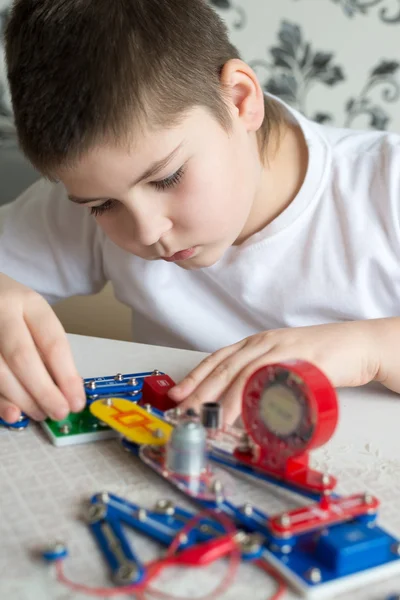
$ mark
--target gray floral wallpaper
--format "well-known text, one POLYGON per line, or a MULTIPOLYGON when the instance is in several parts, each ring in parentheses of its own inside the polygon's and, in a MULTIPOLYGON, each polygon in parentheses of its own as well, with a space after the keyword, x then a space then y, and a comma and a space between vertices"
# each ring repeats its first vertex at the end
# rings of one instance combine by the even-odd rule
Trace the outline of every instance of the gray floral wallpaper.
MULTIPOLYGON (((398 43, 400 31, 400 0, 208 0, 225 20, 231 32, 232 41, 237 45, 243 56, 256 71, 265 90, 277 95, 316 121, 345 127, 400 130, 400 47, 398 43)), ((4 56, 0 50, 0 146, 16 143, 5 75, 4 56)), ((0 0, 0 34, 4 26, 12 0, 0 0)))

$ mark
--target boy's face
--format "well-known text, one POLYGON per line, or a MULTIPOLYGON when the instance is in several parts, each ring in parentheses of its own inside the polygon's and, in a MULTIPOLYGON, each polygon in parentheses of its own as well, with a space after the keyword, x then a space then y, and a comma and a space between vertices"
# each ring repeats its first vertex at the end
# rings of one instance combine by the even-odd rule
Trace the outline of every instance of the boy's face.
POLYGON ((262 171, 255 133, 247 131, 240 118, 233 115, 232 129, 228 134, 204 108, 197 108, 192 110, 177 127, 157 131, 149 129, 137 133, 131 150, 104 145, 96 147, 81 159, 74 168, 62 170, 56 174, 64 184, 71 200, 84 203, 81 210, 91 210, 100 226, 111 240, 126 251, 148 260, 171 260, 184 269, 195 269, 213 265, 230 246, 243 240, 254 232, 254 225, 263 219, 255 202, 262 171), (152 169, 158 163, 157 170, 152 169))

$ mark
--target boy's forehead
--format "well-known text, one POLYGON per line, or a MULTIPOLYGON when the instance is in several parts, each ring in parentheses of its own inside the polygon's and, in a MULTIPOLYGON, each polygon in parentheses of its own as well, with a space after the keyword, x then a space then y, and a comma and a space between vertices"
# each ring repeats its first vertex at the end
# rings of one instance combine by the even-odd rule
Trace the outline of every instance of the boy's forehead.
POLYGON ((196 138, 196 134, 192 133, 193 127, 190 123, 193 117, 189 116, 174 127, 145 128, 137 129, 130 135, 128 141, 119 144, 113 141, 106 141, 96 144, 72 165, 59 171, 56 175, 63 183, 67 189, 69 196, 77 200, 86 200, 102 198, 108 195, 112 197, 125 195, 126 191, 141 181, 151 177, 164 176, 169 168, 178 168, 180 161, 184 159, 185 148, 191 147, 191 139, 196 138))
POLYGON ((143 123, 138 127, 133 127, 129 134, 119 140, 109 139, 96 143, 76 161, 69 167, 56 174, 58 178, 62 179, 66 172, 73 172, 88 171, 88 169, 106 167, 118 171, 128 165, 135 170, 142 171, 155 162, 160 162, 170 156, 172 158, 184 147, 190 146, 192 142, 196 143, 198 139, 207 136, 207 121, 213 121, 206 111, 200 108, 194 108, 185 114, 179 121, 168 126, 164 125, 155 126, 143 123))

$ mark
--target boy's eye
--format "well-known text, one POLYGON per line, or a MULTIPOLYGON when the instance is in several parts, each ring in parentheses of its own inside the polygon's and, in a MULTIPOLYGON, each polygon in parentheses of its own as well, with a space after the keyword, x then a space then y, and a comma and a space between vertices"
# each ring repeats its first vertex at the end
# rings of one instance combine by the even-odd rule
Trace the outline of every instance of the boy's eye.
POLYGON ((92 215, 97 216, 104 214, 107 211, 111 210, 115 207, 116 203, 114 200, 109 199, 105 201, 102 205, 91 207, 90 212, 92 215))
POLYGON ((150 183, 158 190, 164 190, 176 186, 181 180, 184 174, 185 169, 183 165, 172 175, 164 179, 150 183))
MULTIPOLYGON (((184 174, 185 166, 182 166, 172 175, 162 180, 151 182, 152 187, 153 186, 158 190, 164 190, 172 187, 178 184, 181 180, 184 174)), ((99 216, 103 214, 107 211, 109 211, 116 207, 117 202, 115 200, 107 199, 102 205, 91 207, 90 211, 93 216, 99 216)))

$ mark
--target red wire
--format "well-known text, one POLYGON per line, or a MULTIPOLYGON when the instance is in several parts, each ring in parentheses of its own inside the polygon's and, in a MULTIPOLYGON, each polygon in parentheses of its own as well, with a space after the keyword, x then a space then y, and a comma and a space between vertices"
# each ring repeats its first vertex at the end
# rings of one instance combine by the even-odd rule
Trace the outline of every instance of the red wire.
MULTIPOLYGON (((149 593, 154 596, 160 597, 166 600, 193 600, 193 598, 187 599, 183 597, 174 596, 163 593, 159 590, 150 588, 147 581, 142 582, 126 586, 111 588, 92 588, 81 584, 75 583, 67 578, 63 572, 62 559, 56 562, 56 571, 58 580, 73 590, 85 593, 89 595, 114 597, 121 594, 136 593, 138 600, 145 600, 144 594, 149 593)), ((169 562, 169 558, 174 555, 181 542, 181 536, 186 534, 205 516, 210 514, 216 519, 220 521, 227 533, 235 533, 236 529, 230 520, 224 515, 209 510, 205 510, 189 520, 179 532, 168 549, 165 558, 158 561, 153 561, 150 565, 158 566, 160 563, 169 562)), ((229 554, 230 558, 229 568, 223 580, 212 593, 202 597, 196 598, 196 600, 207 600, 210 598, 215 598, 215 595, 225 592, 232 583, 241 559, 240 552, 236 545, 229 554)))
POLYGON ((287 586, 285 580, 281 577, 280 573, 270 565, 263 559, 260 559, 254 562, 256 565, 263 570, 275 580, 278 586, 278 588, 274 595, 267 600, 280 600, 287 590, 287 586))
MULTIPOLYGON (((180 536, 189 533, 204 516, 210 516, 220 521, 226 532, 234 534, 237 530, 228 517, 220 513, 217 513, 211 510, 204 510, 186 523, 184 527, 175 538, 169 548, 166 554, 166 558, 175 554, 180 542, 180 536)), ((194 600, 207 600, 223 594, 232 585, 236 572, 241 560, 240 552, 237 546, 230 553, 230 564, 225 576, 221 583, 211 592, 204 596, 198 597, 194 600)), ((193 598, 188 598, 166 594, 156 589, 148 588, 148 591, 154 596, 162 598, 165 600, 193 600, 193 598)))
MULTIPOLYGON (((149 578, 139 583, 126 586, 111 588, 93 588, 72 582, 63 574, 62 560, 57 560, 56 565, 57 579, 72 589, 94 596, 113 597, 122 594, 135 594, 137 600, 146 600, 147 594, 166 600, 193 600, 188 598, 170 595, 149 586, 149 578)), ((169 559, 175 555, 181 542, 181 536, 188 534, 195 525, 205 516, 209 515, 220 521, 227 533, 235 534, 236 530, 233 524, 227 516, 210 510, 204 510, 187 522, 174 539, 163 559, 153 561, 145 566, 148 571, 154 566, 157 573, 159 565, 166 562, 170 564, 169 559)), ((241 559, 240 552, 236 545, 229 553, 230 558, 229 567, 221 583, 210 593, 195 600, 209 600, 223 594, 232 584, 241 559)), ((278 587, 277 592, 268 600, 280 600, 287 589, 285 582, 277 571, 261 558, 254 563, 276 580, 278 587)))

